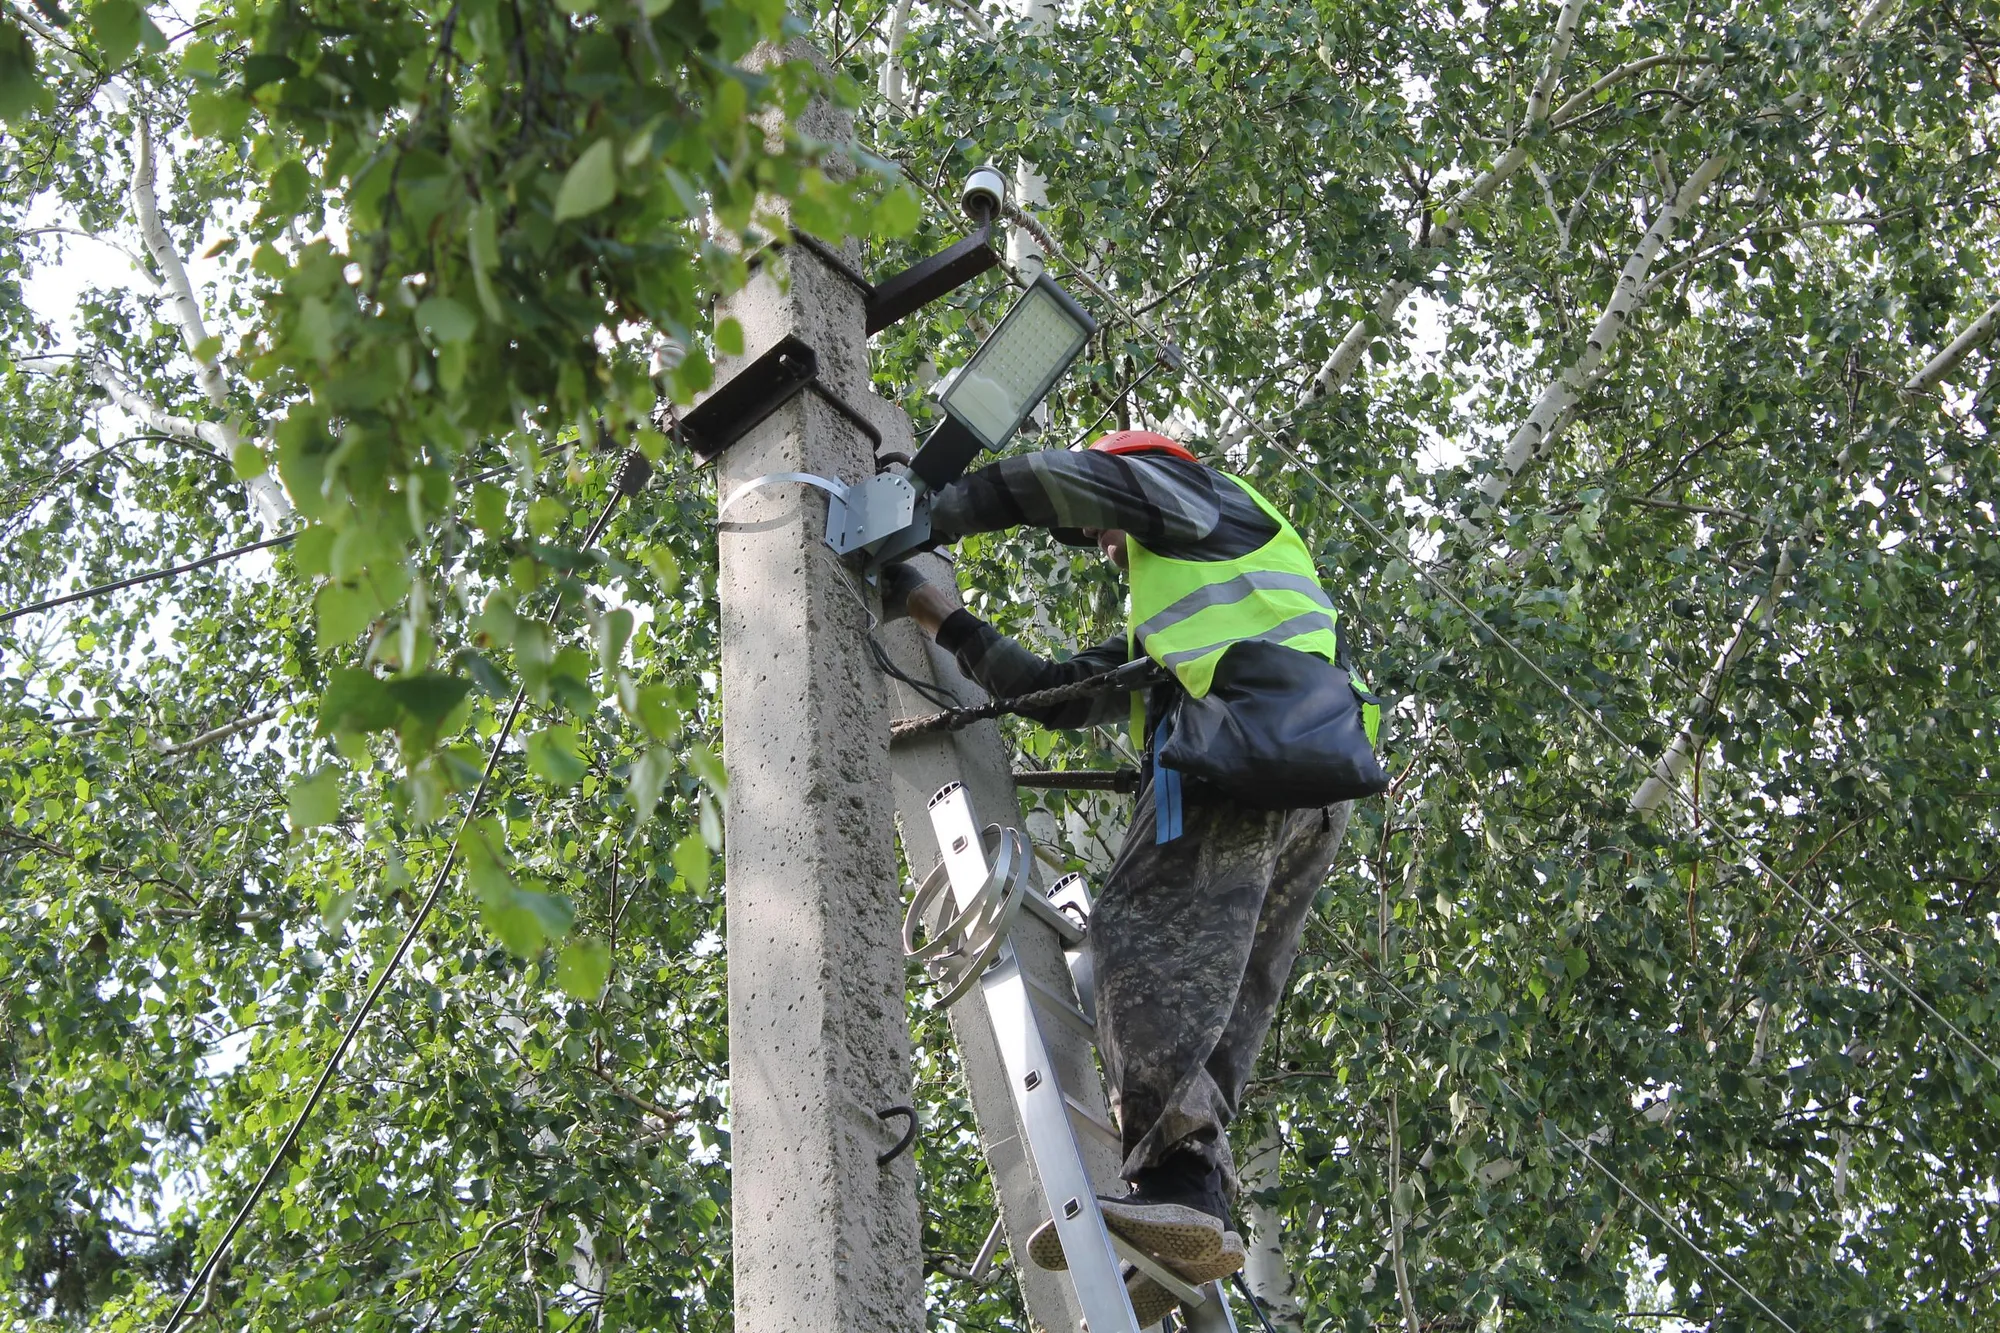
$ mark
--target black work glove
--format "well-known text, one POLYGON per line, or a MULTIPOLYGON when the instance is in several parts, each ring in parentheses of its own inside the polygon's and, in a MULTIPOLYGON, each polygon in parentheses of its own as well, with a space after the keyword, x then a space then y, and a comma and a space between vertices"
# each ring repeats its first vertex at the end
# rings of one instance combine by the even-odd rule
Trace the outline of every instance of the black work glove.
POLYGON ((887 623, 905 618, 908 613, 908 598, 917 589, 929 582, 906 562, 885 566, 878 577, 882 600, 882 622, 887 623))

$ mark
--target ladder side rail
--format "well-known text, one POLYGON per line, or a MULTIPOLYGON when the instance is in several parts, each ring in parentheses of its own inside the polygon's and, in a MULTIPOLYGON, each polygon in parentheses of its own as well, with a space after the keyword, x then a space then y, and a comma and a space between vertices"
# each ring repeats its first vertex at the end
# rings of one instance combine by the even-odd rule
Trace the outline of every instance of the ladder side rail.
MULTIPOLYGON (((1070 1122, 1068 1100, 1049 1051, 1013 946, 1005 945, 980 982, 1023 1133, 1062 1242, 1083 1326, 1095 1333, 1138 1333, 1138 1325, 1126 1294, 1119 1257, 1096 1204, 1096 1190, 1070 1122)), ((986 884, 990 868, 978 824, 964 789, 953 783, 930 802, 930 814, 952 884, 963 909, 986 884)))

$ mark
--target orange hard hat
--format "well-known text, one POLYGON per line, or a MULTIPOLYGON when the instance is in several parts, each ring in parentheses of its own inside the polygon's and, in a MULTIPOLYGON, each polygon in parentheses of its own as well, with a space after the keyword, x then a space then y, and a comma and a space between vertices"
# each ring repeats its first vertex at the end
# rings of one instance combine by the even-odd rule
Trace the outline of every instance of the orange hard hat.
POLYGON ((1195 456, 1181 444, 1161 434, 1145 430, 1122 430, 1104 434, 1089 446, 1090 450, 1118 454, 1152 452, 1168 453, 1191 462, 1200 462, 1195 456))

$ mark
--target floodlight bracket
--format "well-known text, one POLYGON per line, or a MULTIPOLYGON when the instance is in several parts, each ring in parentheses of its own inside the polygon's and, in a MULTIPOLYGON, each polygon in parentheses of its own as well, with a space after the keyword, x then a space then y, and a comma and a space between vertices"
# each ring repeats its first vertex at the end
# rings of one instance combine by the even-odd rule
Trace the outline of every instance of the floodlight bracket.
POLYGON ((990 211, 985 211, 973 232, 943 251, 922 260, 880 283, 873 282, 845 261, 836 248, 808 233, 794 230, 792 239, 860 292, 863 297, 866 335, 874 335, 999 264, 999 256, 991 244, 996 220, 990 211))
POLYGON ((879 431, 867 418, 818 379, 818 357, 812 346, 789 334, 698 403, 679 423, 680 437, 700 463, 707 464, 798 395, 809 389, 870 440, 873 449, 879 453, 883 441, 879 431))

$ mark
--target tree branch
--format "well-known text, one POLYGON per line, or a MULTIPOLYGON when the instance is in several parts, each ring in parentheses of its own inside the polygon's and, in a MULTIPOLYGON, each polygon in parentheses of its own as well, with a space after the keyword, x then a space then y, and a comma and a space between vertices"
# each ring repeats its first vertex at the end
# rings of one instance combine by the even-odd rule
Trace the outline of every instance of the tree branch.
POLYGON ((1706 57, 1681 55, 1668 53, 1649 56, 1628 62, 1610 71, 1587 88, 1575 94, 1564 102, 1549 119, 1550 132, 1568 128, 1585 114, 1595 114, 1584 111, 1598 95, 1623 81, 1664 65, 1694 66, 1714 63, 1706 57))
MULTIPOLYGON (((149 122, 140 115, 131 188, 134 213, 145 249, 160 270, 168 305, 180 327, 184 343, 197 364, 197 383, 219 418, 214 428, 224 454, 231 455, 240 441, 218 359, 206 345, 209 340, 198 299, 158 210, 155 155, 149 122)), ((280 484, 267 472, 245 482, 247 491, 268 531, 277 531, 291 524, 294 512, 280 484)))
POLYGON ((276 706, 197 734, 185 741, 170 745, 154 742, 153 747, 162 757, 177 757, 253 729, 277 717, 281 710, 276 706))
POLYGON ((2000 325, 2000 302, 1986 310, 1902 386, 1906 393, 1924 393, 1934 390, 1973 351, 1992 337, 2000 325))
MULTIPOLYGON (((1668 204, 1662 208, 1621 271, 1613 295, 1588 336, 1583 352, 1547 385, 1527 417, 1509 439, 1493 469, 1475 487, 1488 506, 1497 506, 1521 472, 1553 444, 1584 389, 1600 372, 1640 300, 1651 290, 1646 278, 1653 263, 1680 220, 1728 165, 1728 154, 1715 154, 1698 165, 1668 204)), ((1485 521, 1470 516, 1459 524, 1463 536, 1476 540, 1485 534, 1485 521)))

